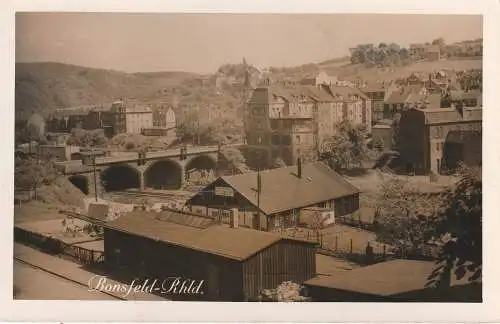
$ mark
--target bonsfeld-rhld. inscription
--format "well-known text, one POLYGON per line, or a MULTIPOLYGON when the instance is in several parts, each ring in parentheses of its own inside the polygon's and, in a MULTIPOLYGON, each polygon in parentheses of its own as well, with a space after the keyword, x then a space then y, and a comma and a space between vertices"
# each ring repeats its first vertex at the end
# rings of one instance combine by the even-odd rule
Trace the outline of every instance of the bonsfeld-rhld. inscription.
POLYGON ((132 293, 143 293, 173 295, 203 295, 204 293, 203 289, 205 281, 185 278, 181 277, 170 277, 163 279, 147 279, 143 281, 136 279, 132 280, 129 284, 112 282, 105 276, 96 275, 88 280, 88 291, 95 291, 120 294, 124 299, 132 293))

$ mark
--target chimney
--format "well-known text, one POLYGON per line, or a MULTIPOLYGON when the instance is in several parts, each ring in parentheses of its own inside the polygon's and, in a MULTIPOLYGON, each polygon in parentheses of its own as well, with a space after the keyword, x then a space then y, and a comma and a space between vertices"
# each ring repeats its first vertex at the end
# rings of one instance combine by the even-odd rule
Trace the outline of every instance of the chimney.
POLYGON ((302 162, 300 157, 298 158, 297 159, 297 175, 300 180, 302 177, 302 162))
POLYGON ((239 216, 238 209, 236 208, 232 208, 230 211, 231 219, 230 224, 231 228, 238 228, 239 226, 239 216))

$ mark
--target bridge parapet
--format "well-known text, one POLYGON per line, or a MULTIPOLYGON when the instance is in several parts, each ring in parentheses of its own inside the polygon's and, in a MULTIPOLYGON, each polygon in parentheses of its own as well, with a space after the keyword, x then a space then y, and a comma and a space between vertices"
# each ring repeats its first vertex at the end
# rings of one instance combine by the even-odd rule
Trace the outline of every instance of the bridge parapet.
MULTIPOLYGON (((103 157, 96 157, 96 164, 99 165, 114 164, 118 163, 133 162, 137 161, 139 158, 138 154, 133 156, 128 154, 125 156, 103 157)), ((145 160, 150 160, 166 158, 179 158, 181 154, 181 148, 177 149, 172 149, 164 151, 158 152, 146 152, 143 158, 145 160)), ((198 155, 214 153, 218 152, 218 146, 205 146, 203 147, 188 147, 185 153, 187 156, 194 155, 198 155)))

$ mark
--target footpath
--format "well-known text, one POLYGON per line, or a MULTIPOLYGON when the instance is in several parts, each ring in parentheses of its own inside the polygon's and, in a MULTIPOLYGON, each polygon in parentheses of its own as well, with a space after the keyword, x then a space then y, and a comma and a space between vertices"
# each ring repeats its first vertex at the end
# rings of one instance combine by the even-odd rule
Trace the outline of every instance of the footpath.
MULTIPOLYGON (((82 289, 90 290, 89 281, 93 282, 92 288, 96 286, 98 279, 97 274, 82 269, 79 264, 46 254, 27 246, 18 243, 14 243, 14 258, 35 268, 37 268, 57 276, 76 283, 82 285, 82 289)), ((127 295, 123 292, 112 291, 113 289, 96 291, 96 293, 104 293, 121 300, 146 301, 167 301, 169 300, 157 295, 145 292, 136 292, 132 291, 127 295)), ((118 285, 122 286, 126 285, 128 289, 128 283, 124 283, 106 278, 106 285, 117 287, 118 285)))

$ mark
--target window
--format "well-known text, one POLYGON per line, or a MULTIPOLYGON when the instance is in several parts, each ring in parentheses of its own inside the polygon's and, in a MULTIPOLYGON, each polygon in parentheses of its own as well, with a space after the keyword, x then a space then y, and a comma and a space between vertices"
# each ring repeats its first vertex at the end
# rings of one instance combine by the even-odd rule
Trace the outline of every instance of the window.
POLYGON ((283 128, 288 130, 292 128, 292 121, 290 120, 284 120, 283 123, 283 128))
POLYGON ((300 144, 301 140, 300 135, 296 135, 296 143, 299 144, 300 144))
POLYGON ((283 134, 281 143, 284 145, 290 145, 291 143, 291 139, 289 135, 284 135, 283 134))
POLYGON ((440 149, 440 143, 438 142, 436 142, 436 150, 439 151, 440 149))
POLYGON ((272 135, 271 140, 272 144, 275 145, 280 145, 280 136, 275 134, 276 135, 272 135))
POLYGON ((279 128, 279 121, 277 120, 272 120, 271 119, 270 124, 271 129, 275 130, 279 128))
POLYGON ((263 122, 260 120, 256 120, 255 123, 255 128, 261 130, 259 129, 263 129, 263 122))
POLYGON ((275 215, 274 220, 274 227, 277 228, 281 228, 282 222, 282 216, 280 215, 275 215))

